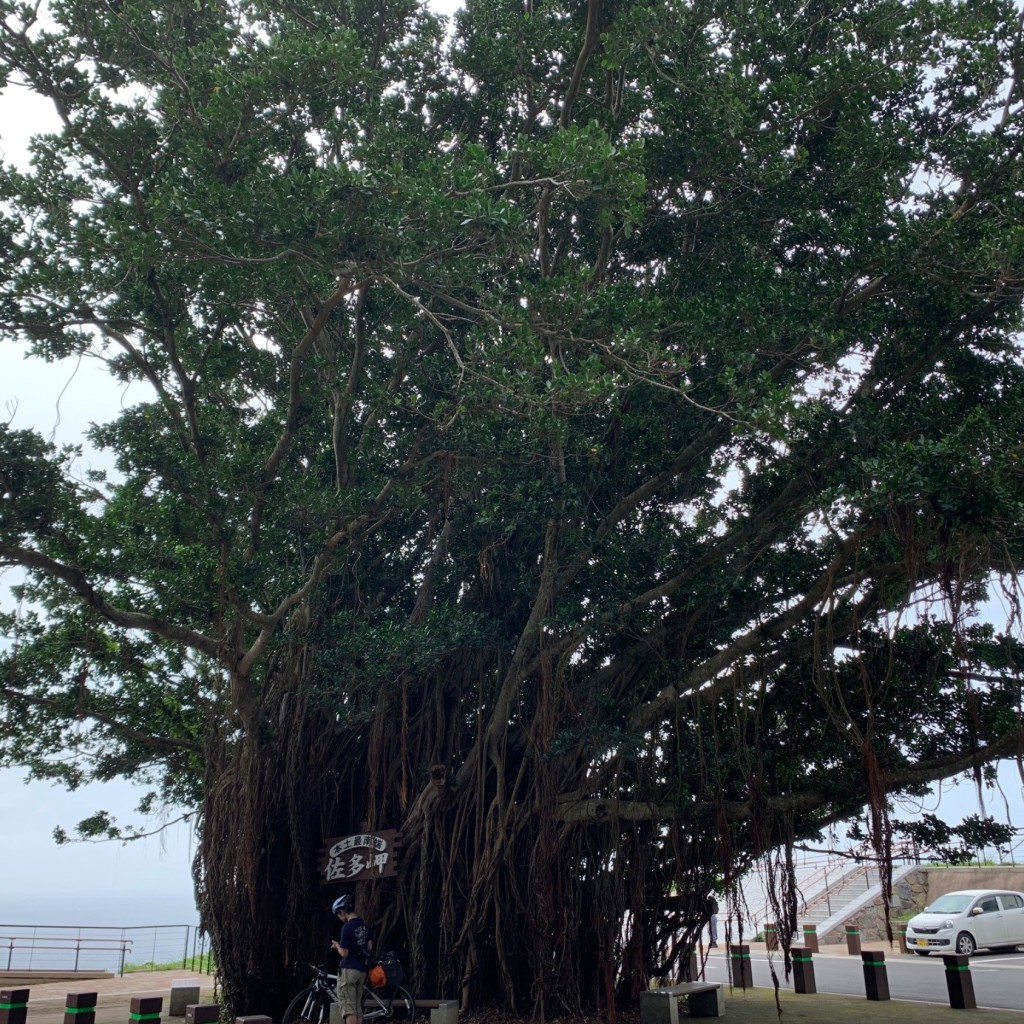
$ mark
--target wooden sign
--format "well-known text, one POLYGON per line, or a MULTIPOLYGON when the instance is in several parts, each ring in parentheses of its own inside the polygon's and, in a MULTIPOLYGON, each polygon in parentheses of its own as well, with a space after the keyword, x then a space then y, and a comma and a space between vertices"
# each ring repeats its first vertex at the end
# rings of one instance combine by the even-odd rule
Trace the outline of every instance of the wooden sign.
POLYGON ((321 884, 362 881, 374 878, 392 877, 397 874, 397 850, 401 838, 397 830, 386 830, 329 839, 318 866, 321 884))

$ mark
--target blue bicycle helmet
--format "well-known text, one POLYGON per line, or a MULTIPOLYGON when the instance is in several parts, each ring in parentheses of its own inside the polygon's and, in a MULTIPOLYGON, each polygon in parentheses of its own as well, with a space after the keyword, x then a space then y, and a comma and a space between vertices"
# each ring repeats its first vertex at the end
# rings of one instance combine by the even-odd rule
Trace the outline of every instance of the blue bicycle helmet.
POLYGON ((332 905, 332 914, 336 914, 340 912, 350 912, 354 907, 354 897, 350 894, 344 894, 336 899, 332 905))

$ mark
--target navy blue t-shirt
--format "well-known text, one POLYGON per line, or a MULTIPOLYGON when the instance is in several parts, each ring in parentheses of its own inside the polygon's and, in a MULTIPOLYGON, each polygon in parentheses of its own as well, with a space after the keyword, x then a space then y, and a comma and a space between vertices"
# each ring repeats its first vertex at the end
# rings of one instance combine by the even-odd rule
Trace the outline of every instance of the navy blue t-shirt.
POLYGON ((372 933, 369 928, 360 917, 354 917, 345 922, 342 927, 339 942, 340 948, 348 950, 348 956, 341 959, 338 965, 339 969, 351 969, 366 973, 367 969, 367 962, 371 955, 370 950, 370 943, 372 939, 372 933))

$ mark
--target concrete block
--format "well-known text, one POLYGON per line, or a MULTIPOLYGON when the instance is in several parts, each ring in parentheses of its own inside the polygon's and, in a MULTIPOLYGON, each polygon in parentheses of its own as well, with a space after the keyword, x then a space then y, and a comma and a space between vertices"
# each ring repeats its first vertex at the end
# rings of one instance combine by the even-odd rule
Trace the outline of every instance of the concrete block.
POLYGON ((198 983, 189 979, 172 980, 168 1012, 169 1016, 181 1017, 185 1016, 186 1008, 189 1004, 198 1004, 200 995, 200 987, 198 983))
POLYGON ((641 1024, 679 1024, 678 997, 668 989, 641 991, 639 995, 640 1018, 641 1024))
POLYGON ((453 1000, 447 1001, 439 1001, 437 1007, 431 1009, 430 1014, 430 1024, 458 1024, 458 1013, 459 1005, 457 1001, 453 1000))
POLYGON ((720 1017, 725 1015, 725 1006, 724 991, 721 986, 717 986, 712 990, 691 993, 688 998, 689 1017, 720 1017))

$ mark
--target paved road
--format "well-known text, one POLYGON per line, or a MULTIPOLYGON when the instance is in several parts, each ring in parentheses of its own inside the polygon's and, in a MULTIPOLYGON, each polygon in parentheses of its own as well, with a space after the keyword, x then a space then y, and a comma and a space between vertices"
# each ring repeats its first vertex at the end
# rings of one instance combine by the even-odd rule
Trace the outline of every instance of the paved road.
MULTIPOLYGON (((982 953, 973 955, 970 965, 978 1007, 998 1009, 1024 1010, 1024 953, 982 953)), ((885 951, 889 989, 893 999, 949 1005, 943 963, 940 956, 911 957, 885 951)), ((865 990, 860 958, 840 955, 814 955, 814 968, 817 987, 819 992, 845 995, 864 995, 865 990)), ((751 960, 754 983, 756 987, 772 987, 771 975, 766 953, 752 949, 751 960)), ((706 976, 709 981, 728 982, 726 956, 715 953, 708 959, 706 976)), ((792 979, 786 982, 781 957, 775 956, 775 967, 781 986, 792 990, 792 979)))

